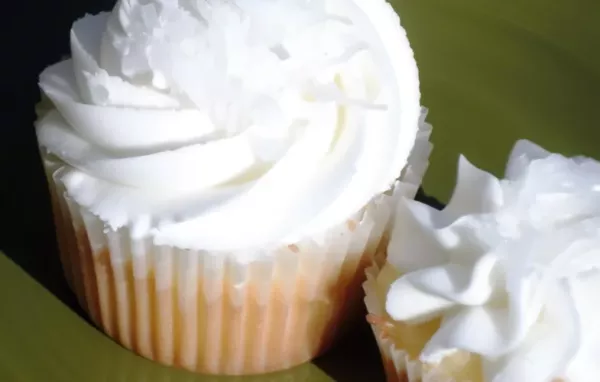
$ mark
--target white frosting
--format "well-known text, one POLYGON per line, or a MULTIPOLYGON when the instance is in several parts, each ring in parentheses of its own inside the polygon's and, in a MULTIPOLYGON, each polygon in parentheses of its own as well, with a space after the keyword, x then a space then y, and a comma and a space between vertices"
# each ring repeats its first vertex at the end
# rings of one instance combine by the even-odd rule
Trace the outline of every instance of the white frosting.
POLYGON ((600 370, 600 363, 596 361, 600 350, 600 309, 596 303, 600 287, 600 163, 588 158, 567 158, 547 151, 527 141, 520 141, 514 148, 503 181, 478 169, 461 157, 457 187, 449 204, 442 212, 414 201, 405 200, 400 204, 389 249, 389 261, 404 275, 393 283, 387 296, 386 310, 394 320, 416 322, 442 316, 442 325, 422 351, 421 361, 434 364, 457 350, 465 350, 482 356, 485 382, 547 382, 557 378, 575 382, 597 381, 600 370))
POLYGON ((341 223, 394 183, 405 165, 418 131, 420 109, 417 68, 403 28, 390 5, 383 0, 212 0, 120 0, 112 13, 86 17, 74 23, 71 35, 72 58, 49 68, 41 74, 40 86, 57 108, 38 123, 38 138, 42 148, 65 163, 63 181, 70 197, 105 221, 113 229, 132 225, 140 235, 151 235, 157 244, 208 250, 230 250, 293 242, 341 223))

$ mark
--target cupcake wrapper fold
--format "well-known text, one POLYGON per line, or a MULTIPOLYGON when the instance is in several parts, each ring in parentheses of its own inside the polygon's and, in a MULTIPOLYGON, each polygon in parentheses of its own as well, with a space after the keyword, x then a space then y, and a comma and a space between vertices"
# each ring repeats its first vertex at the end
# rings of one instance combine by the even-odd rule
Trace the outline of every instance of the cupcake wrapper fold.
POLYGON ((401 181, 389 192, 379 196, 344 223, 329 230, 317 240, 309 238, 293 245, 267 250, 260 260, 246 261, 237 253, 195 251, 155 245, 150 238, 137 239, 127 227, 116 231, 110 229, 101 220, 69 199, 62 182, 63 164, 42 152, 50 189, 62 265, 67 280, 79 302, 97 326, 121 345, 149 359, 201 373, 235 375, 260 374, 289 368, 313 359, 328 348, 352 318, 360 316, 364 271, 387 244, 388 228, 395 202, 402 195, 414 197, 426 166, 415 161, 427 161, 431 147, 428 140, 432 128, 423 121, 419 139, 401 181))
MULTIPOLYGON (((387 382, 426 382, 422 379, 423 373, 423 365, 417 360, 412 360, 406 351, 401 349, 397 349, 392 340, 386 337, 380 325, 375 322, 370 321, 371 326, 380 352, 386 376, 387 382)), ((365 293, 365 304, 369 315, 375 317, 384 317, 385 313, 385 307, 379 299, 377 292, 376 278, 380 271, 380 267, 376 263, 366 269, 366 280, 363 285, 365 293)))
POLYGON ((81 305, 100 328, 119 343, 149 359, 203 373, 234 375, 264 373, 288 368, 310 360, 328 348, 345 319, 360 305, 360 286, 363 280, 363 270, 370 262, 382 239, 387 224, 392 196, 383 195, 366 208, 363 214, 332 230, 325 241, 319 245, 309 240, 276 250, 263 260, 246 263, 237 261, 235 254, 201 252, 154 245, 150 240, 134 239, 128 229, 110 230, 96 217, 79 207, 65 196, 58 178, 54 185, 57 229, 64 272, 81 305))
MULTIPOLYGON (((430 365, 423 364, 417 359, 412 359, 405 350, 397 348, 392 340, 386 336, 381 323, 369 320, 380 352, 386 376, 387 382, 457 382, 447 377, 430 365)), ((422 109, 421 129, 402 179, 411 179, 407 184, 420 184, 429 164, 428 160, 432 147, 429 141, 429 137, 431 133, 431 126, 426 123, 427 109, 422 109)), ((374 263, 365 269, 366 281, 362 284, 365 295, 364 301, 369 317, 385 317, 385 303, 378 298, 377 291, 376 279, 386 260, 386 247, 381 252, 376 254, 374 263)))
MULTIPOLYGON (((413 148, 408 158, 407 163, 401 174, 400 181, 395 184, 395 191, 398 197, 415 198, 420 188, 421 184, 429 165, 429 159, 433 146, 430 140, 433 127, 426 120, 429 110, 422 106, 419 124, 419 128, 413 148)), ((383 266, 387 255, 386 251, 389 240, 389 230, 385 230, 381 247, 374 253, 373 263, 383 266)), ((393 213, 397 206, 396 199, 390 205, 393 213)))
POLYGON ((379 349, 386 376, 387 382, 477 382, 475 381, 458 381, 447 374, 446 370, 434 365, 422 363, 420 360, 410 356, 406 350, 398 348, 392 339, 388 338, 385 331, 385 326, 389 324, 382 318, 386 317, 385 306, 385 301, 381 301, 377 293, 377 277, 381 269, 376 263, 366 269, 366 280, 363 285, 365 293, 365 297, 364 301, 367 309, 369 321, 379 349))

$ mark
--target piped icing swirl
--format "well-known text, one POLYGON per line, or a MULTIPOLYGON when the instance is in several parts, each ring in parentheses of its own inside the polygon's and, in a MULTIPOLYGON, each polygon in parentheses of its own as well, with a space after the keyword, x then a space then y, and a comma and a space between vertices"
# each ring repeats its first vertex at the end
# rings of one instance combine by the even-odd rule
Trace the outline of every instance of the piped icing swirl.
POLYGON ((397 15, 385 0, 235 0, 120 0, 112 12, 88 16, 74 23, 71 33, 72 58, 48 68, 41 75, 40 86, 57 108, 37 123, 39 145, 48 153, 47 160, 62 163, 61 176, 70 197, 105 221, 112 230, 131 225, 139 235, 151 235, 156 243, 205 250, 232 250, 293 242, 341 223, 393 184, 406 164, 417 135, 420 113, 418 74, 413 55, 397 15))
POLYGON ((418 322, 442 316, 442 324, 420 354, 421 362, 435 364, 460 349, 481 357, 485 382, 547 382, 561 378, 567 381, 582 382, 597 380, 600 370, 596 357, 600 348, 600 312, 595 303, 600 287, 600 162, 582 157, 569 158, 549 152, 527 141, 519 141, 511 154, 504 180, 476 168, 461 156, 457 186, 449 204, 442 212, 414 201, 404 200, 400 205, 389 249, 389 260, 403 275, 393 283, 387 295, 386 310, 397 321, 418 322))

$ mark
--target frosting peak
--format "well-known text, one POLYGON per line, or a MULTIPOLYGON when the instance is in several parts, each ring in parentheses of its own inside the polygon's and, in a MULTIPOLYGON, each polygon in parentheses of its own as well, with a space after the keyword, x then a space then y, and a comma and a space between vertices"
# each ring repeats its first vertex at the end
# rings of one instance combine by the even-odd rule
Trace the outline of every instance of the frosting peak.
POLYGON ((231 135, 244 130, 250 125, 262 128, 268 133, 275 134, 291 124, 289 108, 309 96, 306 81, 328 69, 341 57, 351 58, 367 46, 355 35, 343 32, 339 19, 325 14, 324 2, 279 0, 259 1, 239 0, 235 2, 223 1, 177 1, 173 0, 151 1, 121 0, 109 19, 102 43, 101 64, 110 74, 123 78, 132 83, 150 88, 157 92, 166 93, 181 107, 194 107, 207 112, 218 128, 231 135), (325 27, 329 29, 324 38, 316 39, 315 33, 322 32, 325 27))
POLYGON ((439 316, 443 317, 441 326, 422 351, 421 360, 427 363, 436 363, 449 354, 461 349, 482 357, 486 382, 548 382, 555 378, 565 378, 570 381, 593 381, 600 370, 593 358, 600 346, 600 332, 596 324, 600 318, 600 311, 594 303, 600 280, 600 162, 585 158, 568 158, 548 152, 526 141, 520 141, 515 147, 508 163, 505 179, 500 180, 476 168, 461 157, 456 190, 446 210, 437 211, 413 201, 402 201, 389 249, 389 261, 405 275, 393 283, 387 297, 386 309, 393 319, 405 321, 427 320, 439 316))
POLYGON ((404 167, 417 135, 420 113, 417 68, 406 37, 392 8, 383 0, 199 0, 120 0, 112 12, 84 18, 74 23, 71 34, 72 58, 48 68, 40 77, 40 86, 57 108, 38 123, 38 142, 51 156, 46 159, 64 163, 60 175, 70 197, 106 222, 113 230, 130 225, 147 227, 143 234, 162 244, 206 250, 231 250, 294 242, 339 224, 365 206, 371 199, 390 188, 404 167))

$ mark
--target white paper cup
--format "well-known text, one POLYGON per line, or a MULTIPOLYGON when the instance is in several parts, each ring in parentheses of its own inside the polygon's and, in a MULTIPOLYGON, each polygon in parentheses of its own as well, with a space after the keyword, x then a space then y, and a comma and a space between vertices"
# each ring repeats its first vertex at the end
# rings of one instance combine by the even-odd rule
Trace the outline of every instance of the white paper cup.
POLYGON ((212 253, 157 246, 147 239, 134 239, 127 227, 116 231, 107 228, 103 222, 70 200, 62 187, 59 170, 52 177, 51 187, 62 263, 66 276, 80 303, 95 323, 120 344, 150 359, 204 373, 233 375, 263 373, 289 368, 316 357, 329 347, 343 323, 360 304, 364 270, 381 244, 389 219, 393 195, 381 195, 354 217, 329 232, 325 241, 321 244, 308 240, 272 251, 260 261, 240 262, 234 253, 212 253))
POLYGON ((431 148, 429 141, 431 127, 424 122, 424 111, 417 143, 401 179, 391 191, 375 198, 359 212, 325 234, 325 239, 318 242, 309 238, 298 243, 266 251, 260 260, 248 262, 235 253, 195 251, 155 245, 150 239, 136 239, 127 227, 116 231, 109 228, 97 217, 71 200, 64 189, 60 162, 42 152, 50 188, 61 259, 65 275, 80 304, 103 331, 123 346, 149 359, 202 373, 236 375, 260 374, 289 368, 313 359, 326 350, 362 308, 364 271, 387 244, 388 228, 397 198, 401 195, 415 195, 425 170, 431 148))

